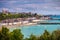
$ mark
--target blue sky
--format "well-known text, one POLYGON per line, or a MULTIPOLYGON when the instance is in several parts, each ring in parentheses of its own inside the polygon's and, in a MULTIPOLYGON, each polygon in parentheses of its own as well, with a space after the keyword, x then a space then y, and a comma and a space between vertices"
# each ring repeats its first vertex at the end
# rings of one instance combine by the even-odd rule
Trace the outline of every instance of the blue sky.
POLYGON ((44 14, 48 15, 49 14, 56 15, 60 15, 60 0, 0 0, 0 11, 2 11, 2 9, 9 10, 11 12, 30 12, 35 13, 35 12, 39 14, 44 14))

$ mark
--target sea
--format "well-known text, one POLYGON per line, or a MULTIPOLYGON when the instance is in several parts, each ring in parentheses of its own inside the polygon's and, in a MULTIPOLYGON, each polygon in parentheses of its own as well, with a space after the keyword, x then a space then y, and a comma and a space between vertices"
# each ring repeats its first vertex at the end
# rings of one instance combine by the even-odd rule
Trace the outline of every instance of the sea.
MULTIPOLYGON (((32 34, 38 36, 42 35, 44 32, 44 30, 46 30, 51 33, 56 30, 60 30, 60 24, 37 24, 37 25, 24 26, 19 27, 21 26, 14 28, 10 28, 10 31, 13 31, 15 29, 21 29, 21 31, 24 36, 25 39, 27 36, 27 38, 32 34)), ((60 20, 46 20, 46 22, 58 22, 59 23, 60 21, 60 20)), ((49 16, 52 18, 56 18, 60 19, 60 16, 49 16)))

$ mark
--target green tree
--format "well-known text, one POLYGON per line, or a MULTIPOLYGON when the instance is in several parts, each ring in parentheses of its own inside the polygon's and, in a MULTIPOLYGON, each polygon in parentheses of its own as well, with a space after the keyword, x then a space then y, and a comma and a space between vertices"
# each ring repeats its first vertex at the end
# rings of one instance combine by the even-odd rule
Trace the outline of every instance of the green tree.
POLYGON ((53 32, 51 36, 52 38, 50 39, 55 40, 60 40, 60 30, 57 30, 53 32))
POLYGON ((23 40, 23 34, 22 34, 20 29, 14 29, 16 30, 12 30, 14 31, 10 33, 11 36, 10 37, 11 39, 9 40, 23 40))
POLYGON ((41 34, 40 40, 52 40, 50 38, 50 34, 46 29, 44 33, 43 34, 42 36, 41 34))
POLYGON ((9 29, 5 28, 7 27, 2 27, 2 30, 0 32, 0 40, 9 40, 9 29))
POLYGON ((37 37, 36 36, 31 34, 29 40, 37 40, 37 37))

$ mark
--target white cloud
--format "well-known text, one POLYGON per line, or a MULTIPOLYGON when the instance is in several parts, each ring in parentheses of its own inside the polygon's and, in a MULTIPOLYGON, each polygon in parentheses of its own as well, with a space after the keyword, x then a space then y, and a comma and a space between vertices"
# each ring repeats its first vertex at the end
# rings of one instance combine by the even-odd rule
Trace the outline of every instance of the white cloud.
POLYGON ((3 8, 7 9, 11 11, 15 11, 13 10, 18 11, 32 11, 36 12, 34 11, 38 12, 42 11, 43 13, 43 11, 45 12, 49 11, 47 12, 51 11, 49 12, 55 11, 53 12, 58 11, 60 11, 60 1, 58 0, 53 1, 55 0, 7 0, 9 1, 5 0, 6 1, 3 0, 1 1, 0 2, 2 3, 1 8, 3 8))

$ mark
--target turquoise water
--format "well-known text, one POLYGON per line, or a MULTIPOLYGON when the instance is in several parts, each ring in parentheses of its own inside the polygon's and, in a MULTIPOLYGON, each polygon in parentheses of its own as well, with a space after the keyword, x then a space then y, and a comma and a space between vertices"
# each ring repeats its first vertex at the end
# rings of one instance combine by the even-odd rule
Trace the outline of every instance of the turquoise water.
POLYGON ((60 19, 60 15, 55 15, 57 16, 53 15, 55 16, 50 16, 51 18, 55 18, 60 19))
MULTIPOLYGON (((45 25, 37 24, 37 25, 25 26, 13 28, 10 29, 11 31, 15 29, 21 29, 21 31, 24 35, 25 38, 31 36, 29 35, 33 34, 37 36, 39 36, 44 33, 44 30, 48 30, 50 33, 58 29, 60 29, 60 24, 58 24, 52 25, 54 24, 47 25, 49 24, 45 25)), ((53 23, 58 22, 60 23, 60 20, 47 20, 44 22, 55 22, 53 23)), ((50 16, 53 18, 60 18, 60 16, 54 17, 56 16, 50 16)))
POLYGON ((29 35, 33 34, 37 36, 39 36, 44 33, 44 30, 48 30, 50 33, 55 30, 60 29, 60 25, 39 25, 41 24, 37 25, 25 26, 13 28, 10 29, 11 31, 15 29, 21 29, 21 31, 24 35, 25 38, 31 36, 29 35))

